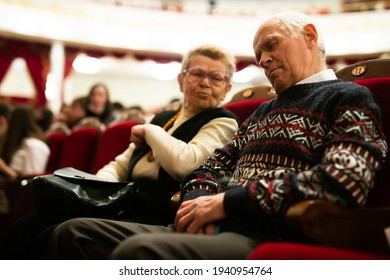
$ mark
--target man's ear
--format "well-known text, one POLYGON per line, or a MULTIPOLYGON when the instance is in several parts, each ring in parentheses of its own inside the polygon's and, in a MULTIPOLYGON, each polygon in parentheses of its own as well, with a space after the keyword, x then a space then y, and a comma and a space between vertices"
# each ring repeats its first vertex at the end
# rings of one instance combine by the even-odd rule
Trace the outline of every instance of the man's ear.
POLYGON ((305 39, 307 43, 310 47, 316 44, 318 40, 318 34, 316 28, 313 24, 306 24, 303 31, 304 33, 305 39))

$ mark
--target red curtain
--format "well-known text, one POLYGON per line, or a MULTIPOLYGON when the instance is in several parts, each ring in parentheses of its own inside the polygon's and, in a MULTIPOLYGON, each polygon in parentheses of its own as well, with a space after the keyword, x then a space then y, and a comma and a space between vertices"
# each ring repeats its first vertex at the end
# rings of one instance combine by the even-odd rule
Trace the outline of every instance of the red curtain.
POLYGON ((8 40, 0 38, 0 82, 2 81, 11 64, 14 57, 13 55, 6 46, 8 41, 8 40))
POLYGON ((45 94, 45 89, 47 77, 49 70, 49 55, 51 46, 49 44, 35 43, 11 39, 0 38, 0 82, 4 77, 11 63, 15 58, 20 57, 25 60, 36 90, 36 106, 45 106, 47 102, 45 94))

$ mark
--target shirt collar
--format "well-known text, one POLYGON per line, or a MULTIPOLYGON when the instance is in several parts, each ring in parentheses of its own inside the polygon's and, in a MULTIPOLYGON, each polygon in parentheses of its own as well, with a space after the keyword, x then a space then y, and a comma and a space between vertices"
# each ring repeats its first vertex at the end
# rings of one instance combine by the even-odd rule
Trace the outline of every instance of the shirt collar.
POLYGON ((326 69, 309 77, 304 79, 297 83, 298 84, 303 84, 319 82, 324 81, 332 80, 337 79, 337 77, 332 69, 326 69))

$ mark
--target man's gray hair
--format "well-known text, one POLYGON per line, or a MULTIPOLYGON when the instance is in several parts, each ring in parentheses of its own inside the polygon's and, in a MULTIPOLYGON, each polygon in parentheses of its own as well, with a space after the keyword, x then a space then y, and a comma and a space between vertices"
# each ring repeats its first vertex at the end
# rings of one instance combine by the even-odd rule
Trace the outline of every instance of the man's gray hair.
MULTIPOLYGON (((303 32, 304 28, 307 24, 313 24, 315 25, 312 18, 306 14, 294 11, 287 12, 282 12, 270 17, 267 21, 270 20, 274 20, 278 21, 281 29, 285 31, 292 36, 297 36, 301 32, 303 32)), ((317 45, 323 55, 324 60, 325 58, 325 47, 323 39, 321 33, 317 29, 318 37, 317 45)))

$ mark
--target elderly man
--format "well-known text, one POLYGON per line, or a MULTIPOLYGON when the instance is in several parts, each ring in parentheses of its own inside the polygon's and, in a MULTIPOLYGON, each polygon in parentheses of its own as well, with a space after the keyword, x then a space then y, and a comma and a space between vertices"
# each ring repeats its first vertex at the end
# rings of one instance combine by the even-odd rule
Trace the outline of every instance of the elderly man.
POLYGON ((387 148, 382 129, 380 111, 371 94, 367 88, 337 80, 333 71, 327 69, 323 42, 312 20, 304 14, 289 12, 271 17, 260 26, 254 38, 254 51, 257 59, 278 94, 277 98, 260 105, 250 118, 243 123, 230 143, 218 149, 195 170, 186 176, 181 185, 183 201, 177 213, 174 225, 163 227, 103 220, 79 219, 69 221, 61 225, 55 230, 48 248, 48 257, 71 259, 89 258, 96 259, 106 258, 117 259, 244 259, 261 242, 284 238, 279 226, 290 204, 307 199, 324 199, 346 207, 354 207, 364 205, 375 176, 385 160, 387 148))

